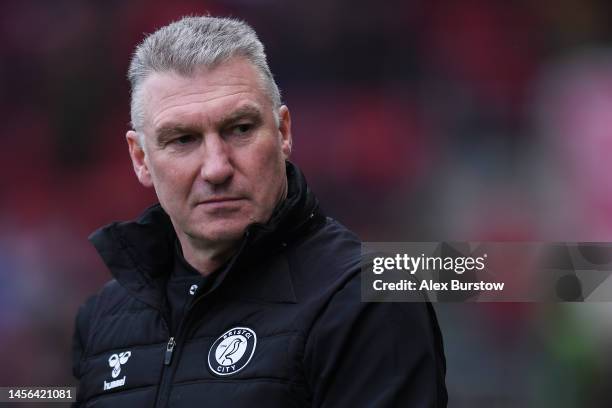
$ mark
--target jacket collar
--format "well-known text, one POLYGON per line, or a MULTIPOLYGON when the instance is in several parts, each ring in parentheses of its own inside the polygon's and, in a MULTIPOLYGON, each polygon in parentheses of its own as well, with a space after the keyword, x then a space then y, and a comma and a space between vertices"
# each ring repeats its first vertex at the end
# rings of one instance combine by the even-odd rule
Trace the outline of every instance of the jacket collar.
MULTIPOLYGON (((230 276, 234 279, 240 279, 240 284, 231 286, 243 288, 249 287, 249 291, 240 291, 236 296, 274 302, 296 302, 289 266, 284 256, 274 257, 274 253, 279 253, 292 242, 324 222, 325 217, 319 208, 318 201, 310 190, 302 173, 295 165, 287 161, 288 194, 286 199, 278 205, 269 221, 265 224, 255 223, 247 228, 240 248, 227 264, 215 273, 214 281, 207 293, 214 291, 230 276), (258 265, 254 271, 252 265, 258 265)), ((165 283, 171 270, 174 253, 173 244, 175 233, 169 217, 157 203, 146 209, 136 220, 125 222, 115 222, 97 230, 89 238, 117 281, 134 296, 154 307, 162 309, 165 283)))

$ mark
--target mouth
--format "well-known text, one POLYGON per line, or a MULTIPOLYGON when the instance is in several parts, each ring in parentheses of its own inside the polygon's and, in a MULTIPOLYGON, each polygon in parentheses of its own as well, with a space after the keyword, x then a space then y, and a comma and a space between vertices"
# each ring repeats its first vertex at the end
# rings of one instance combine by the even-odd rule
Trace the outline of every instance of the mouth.
POLYGON ((230 205, 236 203, 238 203, 245 200, 244 198, 238 197, 215 197, 202 201, 198 202, 197 205, 212 206, 217 206, 230 205))

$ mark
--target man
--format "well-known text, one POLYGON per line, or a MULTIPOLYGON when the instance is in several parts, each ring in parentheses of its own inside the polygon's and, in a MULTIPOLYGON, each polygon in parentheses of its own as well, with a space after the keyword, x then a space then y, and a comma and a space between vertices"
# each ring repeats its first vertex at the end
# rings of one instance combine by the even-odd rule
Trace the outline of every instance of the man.
POLYGON ((115 278, 79 310, 75 335, 74 372, 80 382, 77 405, 103 407, 249 407, 323 406, 328 407, 446 406, 444 358, 440 333, 430 304, 360 303, 360 240, 337 222, 324 216, 299 169, 288 161, 292 143, 290 111, 282 104, 261 44, 250 26, 236 20, 207 17, 186 17, 149 35, 138 47, 130 65, 132 127, 126 136, 134 169, 141 184, 154 188, 160 202, 131 222, 112 224, 95 232, 91 238, 115 278))

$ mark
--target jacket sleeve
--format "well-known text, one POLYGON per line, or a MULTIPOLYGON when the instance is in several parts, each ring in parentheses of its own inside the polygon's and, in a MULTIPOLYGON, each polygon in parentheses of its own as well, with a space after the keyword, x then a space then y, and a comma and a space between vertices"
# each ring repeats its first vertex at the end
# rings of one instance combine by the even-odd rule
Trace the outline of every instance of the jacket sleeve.
MULTIPOLYGON (((96 301, 96 296, 91 296, 79 309, 75 321, 75 327, 72 344, 72 369, 73 375, 80 385, 81 375, 81 363, 86 345, 94 306, 96 301)), ((80 394, 80 386, 78 386, 76 402, 72 406, 73 408, 77 408, 81 406, 82 402, 80 394)))
POLYGON ((445 360, 441 335, 433 308, 430 303, 391 303, 361 302, 360 279, 358 275, 335 295, 314 324, 307 338, 304 355, 305 374, 313 393, 313 407, 446 407, 447 397, 445 383, 445 360))

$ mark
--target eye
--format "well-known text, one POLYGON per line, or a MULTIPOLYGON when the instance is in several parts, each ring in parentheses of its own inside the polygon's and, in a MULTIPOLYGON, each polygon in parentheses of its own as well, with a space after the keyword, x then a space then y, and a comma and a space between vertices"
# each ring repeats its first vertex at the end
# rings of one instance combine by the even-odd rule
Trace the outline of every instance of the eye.
POLYGON ((249 123, 243 123, 236 125, 233 129, 233 133, 237 135, 244 135, 248 133, 253 127, 253 125, 249 123))
POLYGON ((186 145, 194 141, 195 141, 195 136, 187 134, 188 135, 182 135, 172 140, 171 143, 177 144, 180 145, 186 145))

